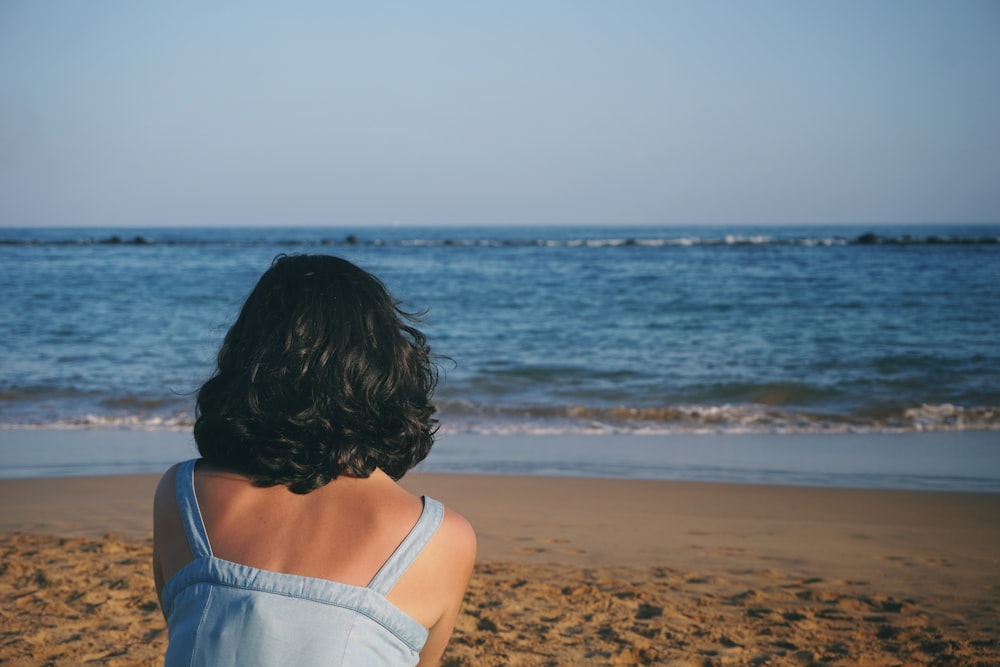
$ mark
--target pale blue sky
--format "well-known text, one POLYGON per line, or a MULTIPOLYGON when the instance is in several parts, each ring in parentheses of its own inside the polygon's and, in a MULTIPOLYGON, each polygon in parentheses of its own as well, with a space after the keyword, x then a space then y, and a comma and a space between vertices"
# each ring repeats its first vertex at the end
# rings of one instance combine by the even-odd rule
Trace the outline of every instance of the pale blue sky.
POLYGON ((0 226, 129 225, 606 224, 1000 222, 1000 2, 986 1, 694 2, 645 1, 263 2, 0 1, 0 226))

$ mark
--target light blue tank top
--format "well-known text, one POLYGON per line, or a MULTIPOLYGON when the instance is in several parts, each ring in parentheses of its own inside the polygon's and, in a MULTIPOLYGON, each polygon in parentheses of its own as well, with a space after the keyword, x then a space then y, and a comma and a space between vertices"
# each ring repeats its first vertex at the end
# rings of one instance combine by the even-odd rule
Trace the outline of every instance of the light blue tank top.
POLYGON ((197 459, 183 462, 177 472, 176 494, 183 523, 194 559, 168 580, 161 594, 170 637, 164 666, 206 666, 217 667, 341 665, 415 665, 428 635, 427 629, 388 601, 385 596, 435 533, 443 518, 444 508, 439 502, 425 496, 423 512, 414 527, 365 588, 321 579, 266 571, 214 557, 194 491, 194 469, 197 459))

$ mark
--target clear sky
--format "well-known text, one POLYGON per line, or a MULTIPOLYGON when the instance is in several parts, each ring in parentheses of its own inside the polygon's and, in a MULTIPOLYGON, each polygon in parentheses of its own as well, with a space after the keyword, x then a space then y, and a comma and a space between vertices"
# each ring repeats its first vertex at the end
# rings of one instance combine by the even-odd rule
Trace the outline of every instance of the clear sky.
POLYGON ((613 0, 404 2, 44 1, 0 0, 0 226, 163 225, 581 224, 1000 222, 1000 1, 851 0, 835 2, 613 0))

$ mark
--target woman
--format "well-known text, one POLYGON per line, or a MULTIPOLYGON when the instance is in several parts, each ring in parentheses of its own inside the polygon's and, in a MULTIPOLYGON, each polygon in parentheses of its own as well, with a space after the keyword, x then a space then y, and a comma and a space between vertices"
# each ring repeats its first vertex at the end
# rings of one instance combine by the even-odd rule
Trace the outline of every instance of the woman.
POLYGON ((378 279, 345 260, 329 256, 279 256, 252 291, 219 351, 217 373, 199 390, 195 438, 202 458, 175 465, 161 479, 154 502, 154 577, 170 635, 165 665, 436 665, 451 634, 475 559, 475 535, 467 520, 434 500, 411 495, 396 482, 430 452, 435 427, 430 397, 437 379, 425 340, 378 279))

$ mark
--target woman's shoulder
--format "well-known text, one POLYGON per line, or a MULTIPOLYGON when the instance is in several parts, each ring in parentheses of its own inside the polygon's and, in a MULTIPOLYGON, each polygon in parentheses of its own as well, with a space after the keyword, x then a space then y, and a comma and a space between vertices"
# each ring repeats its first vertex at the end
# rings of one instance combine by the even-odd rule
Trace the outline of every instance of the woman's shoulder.
POLYGON ((446 506, 443 517, 435 538, 455 554, 456 558, 463 559, 468 558, 474 560, 477 548, 477 537, 474 529, 469 521, 462 514, 446 506))
POLYGON ((421 560, 434 572, 433 577, 440 581, 450 581, 456 591, 464 591, 472 572, 477 554, 477 536, 470 522, 458 512, 448 507, 444 507, 443 517, 434 535, 425 548, 426 557, 421 560))
POLYGON ((157 485, 154 496, 154 501, 155 505, 162 505, 164 503, 168 503, 172 505, 176 502, 176 483, 178 471, 184 466, 190 464, 190 461, 183 461, 174 464, 167 469, 161 477, 157 485))
POLYGON ((172 465, 162 474, 156 488, 154 498, 154 503, 159 504, 168 501, 173 501, 175 496, 176 482, 177 472, 184 462, 180 462, 172 465))

